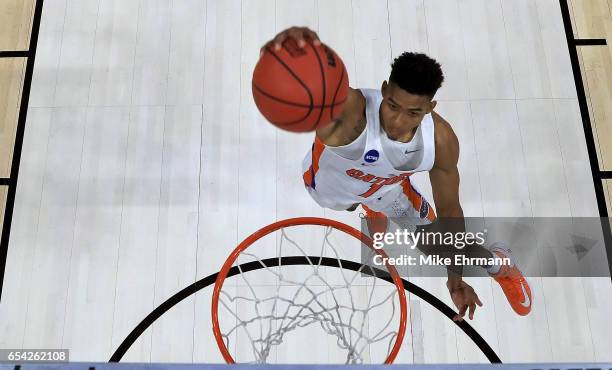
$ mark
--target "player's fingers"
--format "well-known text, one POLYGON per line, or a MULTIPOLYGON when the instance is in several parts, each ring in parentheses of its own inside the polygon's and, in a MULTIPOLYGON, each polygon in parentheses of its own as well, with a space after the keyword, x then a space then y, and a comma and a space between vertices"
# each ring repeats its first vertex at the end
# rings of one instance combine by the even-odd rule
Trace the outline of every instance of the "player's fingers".
POLYGON ((267 48, 271 46, 273 41, 269 41, 260 48, 260 57, 262 56, 266 49, 267 48))
POLYGON ((281 49, 282 45, 282 44, 288 36, 288 32, 283 32, 279 34, 273 39, 274 50, 277 51, 281 49))
POLYGON ((305 28, 305 34, 312 40, 314 45, 320 45, 321 43, 321 42, 316 32, 313 31, 307 28, 305 28))
POLYGON ((478 297, 477 295, 476 298, 476 302, 478 305, 478 306, 482 307, 483 305, 483 304, 478 297))
POLYGON ((298 44, 298 46, 302 48, 306 45, 305 34, 304 29, 302 28, 291 28, 289 32, 289 36, 296 40, 298 44))
POLYGON ((463 318, 464 317, 467 310, 469 306, 464 304, 460 309, 458 314, 463 318))
POLYGON ((474 314, 476 307, 476 305, 475 304, 471 304, 469 307, 469 314, 468 316, 470 320, 473 320, 474 314))

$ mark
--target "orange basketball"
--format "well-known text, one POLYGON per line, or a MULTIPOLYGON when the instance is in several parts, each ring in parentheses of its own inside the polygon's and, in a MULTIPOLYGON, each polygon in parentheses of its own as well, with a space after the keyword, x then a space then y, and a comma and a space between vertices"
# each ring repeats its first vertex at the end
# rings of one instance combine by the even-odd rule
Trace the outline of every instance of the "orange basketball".
POLYGON ((322 125, 329 123, 341 113, 348 93, 349 84, 346 69, 343 62, 332 49, 323 44, 315 45, 309 42, 301 49, 293 38, 287 38, 279 51, 275 51, 272 47, 268 46, 255 67, 252 82, 252 90, 255 102, 259 110, 266 119, 279 128, 294 132, 304 132, 313 131, 322 125))

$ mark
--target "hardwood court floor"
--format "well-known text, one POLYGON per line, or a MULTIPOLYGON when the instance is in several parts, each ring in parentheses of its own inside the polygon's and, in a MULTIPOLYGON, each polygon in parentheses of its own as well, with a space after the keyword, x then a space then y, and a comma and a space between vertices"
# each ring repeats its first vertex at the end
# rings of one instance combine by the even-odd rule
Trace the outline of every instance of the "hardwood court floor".
MULTIPOLYGON (((0 348, 70 348, 73 361, 106 361, 129 332, 160 303, 194 281, 217 271, 232 248, 250 233, 278 219, 305 215, 330 217, 358 227, 357 214, 320 209, 304 191, 300 175, 302 158, 312 143, 312 136, 280 132, 262 119, 252 101, 250 84, 260 45, 282 29, 295 24, 311 26, 345 60, 352 86, 377 88, 388 75, 391 59, 405 50, 424 51, 441 62, 447 79, 438 96, 438 112, 452 124, 461 142, 461 198, 465 216, 597 216, 597 208, 558 0, 388 0, 287 1, 113 0, 45 0, 0 315, 0 348)), ((612 289, 609 278, 535 278, 530 280, 536 301, 529 317, 513 315, 498 286, 489 279, 469 279, 485 304, 472 324, 505 362, 610 361, 612 289)), ((210 333, 210 289, 189 298, 161 318, 132 347, 123 361, 222 362, 210 333)), ((419 299, 411 296, 411 334, 400 361, 422 363, 487 361, 475 345, 447 319, 419 299)), ((413 281, 450 305, 443 279, 420 279, 413 281)), ((432 200, 427 177, 419 174, 414 180, 432 200)))
MULTIPOLYGON (((577 48, 580 59, 582 72, 597 151, 600 170, 612 171, 612 3, 608 0, 573 0, 571 5, 574 34, 576 38, 584 38, 607 39, 607 46, 583 46, 577 48)), ((608 215, 612 207, 610 180, 602 182, 607 197, 608 215)))

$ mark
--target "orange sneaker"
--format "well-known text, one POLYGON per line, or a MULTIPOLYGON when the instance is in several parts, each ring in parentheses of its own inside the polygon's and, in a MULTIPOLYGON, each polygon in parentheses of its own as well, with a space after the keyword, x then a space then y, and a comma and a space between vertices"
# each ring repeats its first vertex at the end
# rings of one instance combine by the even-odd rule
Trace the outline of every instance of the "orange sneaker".
POLYGON ((490 250, 495 256, 503 258, 510 258, 511 265, 502 265, 497 273, 489 273, 500 285, 513 310, 518 314, 522 316, 529 314, 533 302, 530 288, 527 281, 512 259, 511 251, 500 244, 494 244, 490 250))

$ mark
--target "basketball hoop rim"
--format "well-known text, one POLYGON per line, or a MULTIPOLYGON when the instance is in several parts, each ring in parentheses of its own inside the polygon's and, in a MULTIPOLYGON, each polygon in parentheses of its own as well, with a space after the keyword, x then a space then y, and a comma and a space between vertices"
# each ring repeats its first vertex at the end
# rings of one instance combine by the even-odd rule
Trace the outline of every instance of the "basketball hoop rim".
MULTIPOLYGON (((213 333, 218 346, 226 363, 235 365, 235 361, 229 352, 222 336, 219 323, 218 306, 221 289, 226 278, 231 268, 241 253, 258 240, 267 235, 282 228, 293 226, 310 225, 328 226, 341 231, 356 238, 383 257, 383 261, 387 261, 385 252, 381 249, 375 249, 371 238, 354 228, 341 222, 330 219, 315 217, 297 217, 278 221, 262 228, 256 231, 243 240, 231 253, 226 260, 218 274, 215 283, 212 296, 212 305, 211 310, 213 333)), ((404 286, 400 276, 394 266, 384 263, 387 268, 396 287, 398 294, 400 309, 400 320, 397 337, 391 350, 384 363, 387 364, 392 364, 400 349, 404 338, 407 322, 407 304, 404 286)))

